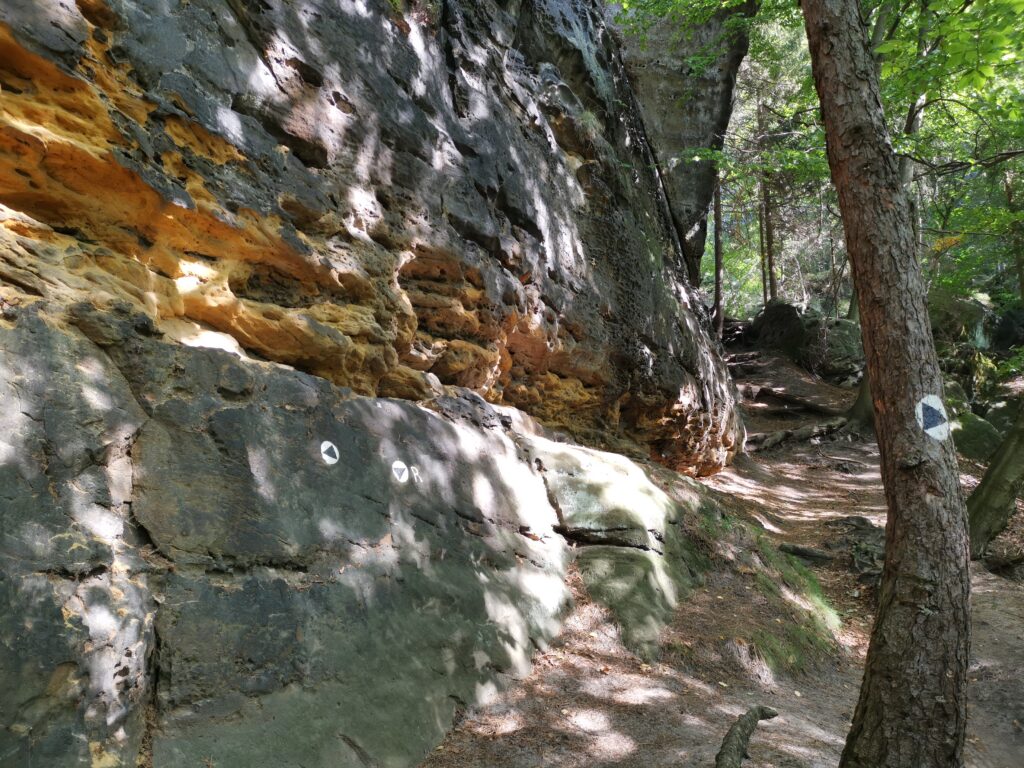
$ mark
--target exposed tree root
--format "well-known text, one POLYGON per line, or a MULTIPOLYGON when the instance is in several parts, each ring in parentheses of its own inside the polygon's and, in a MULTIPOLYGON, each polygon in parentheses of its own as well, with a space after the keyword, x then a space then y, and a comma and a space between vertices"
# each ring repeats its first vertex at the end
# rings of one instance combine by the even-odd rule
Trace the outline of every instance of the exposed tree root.
POLYGON ((759 721, 775 718, 779 713, 771 708, 759 705, 750 708, 746 713, 739 717, 726 734, 715 761, 715 768, 739 768, 742 761, 747 756, 747 747, 750 739, 759 721))
POLYGON ((833 408, 824 404, 794 395, 783 390, 762 386, 756 388, 748 385, 748 389, 754 393, 752 399, 761 401, 765 399, 774 400, 813 413, 830 417, 836 417, 845 415, 845 411, 833 408))
POLYGON ((835 558, 832 555, 822 550, 811 547, 795 544, 782 543, 779 547, 780 552, 792 555, 811 563, 818 564, 822 564, 830 562, 835 558))
POLYGON ((830 434, 838 431, 847 424, 847 418, 840 416, 821 423, 808 425, 794 429, 790 429, 767 433, 760 433, 748 436, 746 446, 748 452, 763 451, 774 447, 788 440, 795 440, 800 441, 830 434))

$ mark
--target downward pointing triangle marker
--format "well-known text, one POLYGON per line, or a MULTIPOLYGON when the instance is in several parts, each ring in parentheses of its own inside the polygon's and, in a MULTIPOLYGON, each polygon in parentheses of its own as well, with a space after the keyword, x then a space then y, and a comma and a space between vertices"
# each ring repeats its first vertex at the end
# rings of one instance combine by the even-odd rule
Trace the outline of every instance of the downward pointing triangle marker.
POLYGON ((331 441, 323 441, 320 447, 321 457, 325 464, 330 466, 335 464, 340 460, 340 455, 336 446, 331 441))

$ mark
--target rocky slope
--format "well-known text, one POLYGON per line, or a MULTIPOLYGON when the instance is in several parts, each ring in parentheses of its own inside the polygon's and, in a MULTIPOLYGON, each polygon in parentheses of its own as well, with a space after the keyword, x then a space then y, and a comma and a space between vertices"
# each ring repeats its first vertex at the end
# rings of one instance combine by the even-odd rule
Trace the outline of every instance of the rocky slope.
POLYGON ((669 500, 632 461, 558 441, 523 411, 589 441, 626 446, 691 475, 712 472, 728 461, 742 439, 730 381, 683 280, 678 240, 632 92, 598 3, 587 0, 417 3, 403 14, 385 0, 159 0, 12 1, 0 6, 0 697, 0 763, 30 766, 179 766, 413 766, 440 738, 464 706, 484 700, 559 631, 568 600, 563 577, 574 558, 591 590, 611 607, 637 652, 654 654, 658 628, 697 571, 679 517, 709 504, 696 490, 669 500))

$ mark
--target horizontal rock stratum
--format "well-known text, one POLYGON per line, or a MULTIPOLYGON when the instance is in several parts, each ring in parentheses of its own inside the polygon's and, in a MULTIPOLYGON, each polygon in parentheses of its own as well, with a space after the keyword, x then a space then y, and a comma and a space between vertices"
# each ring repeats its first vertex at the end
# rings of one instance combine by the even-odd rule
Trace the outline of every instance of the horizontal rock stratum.
POLYGON ((641 655, 655 654, 657 631, 700 568, 679 526, 680 510, 710 503, 700 493, 669 499, 633 461, 566 441, 621 447, 687 474, 714 473, 743 442, 731 381, 705 329, 703 309, 682 280, 678 240, 618 49, 596 0, 493 0, 414 3, 402 14, 387 0, 80 0, 76 3, 11 0, 0 5, 0 753, 0 764, 24 766, 246 766, 412 766, 437 743, 462 707, 484 701, 558 632, 570 598, 564 579, 575 558, 584 583, 624 626, 624 637, 641 655))

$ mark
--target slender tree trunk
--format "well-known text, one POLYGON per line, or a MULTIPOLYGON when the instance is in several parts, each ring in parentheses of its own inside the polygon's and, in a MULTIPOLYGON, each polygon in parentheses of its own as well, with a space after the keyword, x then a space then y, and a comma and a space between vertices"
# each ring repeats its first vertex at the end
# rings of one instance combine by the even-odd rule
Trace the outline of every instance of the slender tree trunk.
POLYGON ((924 282, 918 262, 911 213, 885 123, 876 68, 869 49, 858 3, 853 0, 802 0, 816 88, 822 107, 831 173, 837 189, 858 297, 888 511, 885 561, 879 595, 879 610, 872 633, 860 696, 840 764, 841 768, 962 768, 966 714, 965 697, 969 644, 969 553, 965 511, 953 445, 942 426, 941 401, 934 401, 939 413, 921 411, 926 396, 942 397, 942 382, 924 297, 924 282), (921 424, 919 412, 929 417, 921 424))
POLYGON ((769 179, 765 178, 762 182, 762 190, 764 202, 765 220, 765 243, 766 263, 769 281, 769 297, 772 301, 778 297, 778 288, 775 261, 775 234, 773 218, 773 206, 769 179))
POLYGON ((713 317, 716 336, 719 340, 723 337, 724 324, 723 279, 724 275, 722 227, 721 178, 716 181, 713 202, 714 230, 713 234, 714 244, 715 274, 715 288, 713 317))
POLYGON ((1014 247, 1016 258, 1016 266, 1018 274, 1019 290, 1019 295, 1021 302, 1024 302, 1024 225, 1020 222, 1014 222, 1011 226, 1011 242, 1014 247))
POLYGON ((972 558, 981 557, 990 541, 1004 529, 1016 508, 1016 500, 1024 481, 1024 407, 1019 417, 995 454, 981 482, 967 500, 972 558))
MULTIPOLYGON (((1015 220, 1010 226, 1010 239, 1011 247, 1015 253, 1016 268, 1018 274, 1020 300, 1024 303, 1024 223, 1015 220)), ((1007 204, 1007 209, 1012 213, 1018 213, 1022 210, 1014 192, 1013 177, 1008 174, 1004 182, 1004 188, 1007 204)))
POLYGON ((1018 274, 1020 300, 1024 303, 1024 230, 1019 224, 1015 227, 1018 231, 1014 239, 1017 245, 1016 252, 1016 263, 1018 274))
POLYGON ((769 293, 767 271, 767 261, 765 245, 765 210, 763 197, 761 197, 758 210, 759 238, 759 244, 761 268, 763 303, 765 307, 769 300, 769 293))
POLYGON ((860 323, 860 309, 856 287, 854 284, 852 292, 850 305, 845 319, 860 323))
MULTIPOLYGON (((763 277, 767 274, 767 279, 763 281, 766 286, 766 295, 765 304, 777 298, 778 294, 775 266, 775 234, 772 215, 772 203, 769 174, 767 170, 762 170, 759 181, 761 228, 762 267, 763 277)), ((757 109, 758 141, 762 154, 762 159, 768 145, 767 132, 767 125, 765 117, 765 106, 758 102, 757 109)))
MULTIPOLYGON (((907 196, 914 236, 915 254, 920 254, 922 250, 921 214, 918 194, 914 188, 913 181, 915 166, 913 159, 907 155, 902 155, 899 159, 899 176, 907 196)), ((926 102, 926 97, 923 93, 918 96, 910 107, 904 125, 903 134, 908 137, 912 137, 917 134, 921 128, 926 102)), ((924 53, 923 26, 919 36, 919 58, 924 53)))
POLYGON ((846 415, 848 421, 845 430, 854 433, 865 433, 874 426, 874 408, 871 394, 870 379, 866 372, 858 389, 858 397, 846 415))

